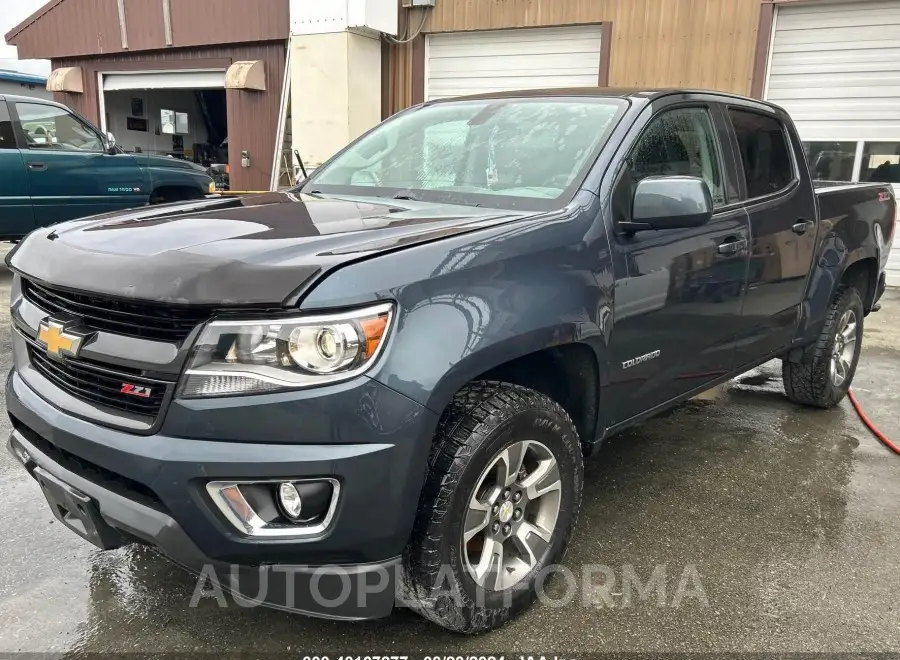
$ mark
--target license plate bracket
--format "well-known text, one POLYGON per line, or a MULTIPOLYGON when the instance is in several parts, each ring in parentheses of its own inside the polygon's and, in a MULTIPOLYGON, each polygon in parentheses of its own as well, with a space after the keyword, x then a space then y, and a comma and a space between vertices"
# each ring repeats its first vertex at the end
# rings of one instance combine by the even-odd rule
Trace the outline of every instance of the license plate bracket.
POLYGON ((104 521, 94 501, 88 496, 60 480, 47 471, 39 467, 34 467, 33 474, 41 488, 54 516, 64 525, 99 548, 106 550, 117 548, 125 544, 121 535, 104 521))

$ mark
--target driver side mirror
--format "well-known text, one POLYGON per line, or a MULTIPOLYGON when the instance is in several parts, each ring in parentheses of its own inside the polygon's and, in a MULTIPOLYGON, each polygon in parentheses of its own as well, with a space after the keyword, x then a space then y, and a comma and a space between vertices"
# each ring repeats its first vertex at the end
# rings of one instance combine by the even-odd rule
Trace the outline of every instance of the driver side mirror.
POLYGON ((712 217, 713 204, 710 191, 705 181, 701 178, 689 176, 656 176, 643 179, 637 184, 632 207, 632 221, 619 223, 623 231, 631 233, 644 230, 657 230, 698 227, 708 223, 712 217))
POLYGON ((112 155, 117 154, 116 145, 116 140, 114 136, 111 132, 107 132, 103 140, 103 145, 105 153, 112 155))

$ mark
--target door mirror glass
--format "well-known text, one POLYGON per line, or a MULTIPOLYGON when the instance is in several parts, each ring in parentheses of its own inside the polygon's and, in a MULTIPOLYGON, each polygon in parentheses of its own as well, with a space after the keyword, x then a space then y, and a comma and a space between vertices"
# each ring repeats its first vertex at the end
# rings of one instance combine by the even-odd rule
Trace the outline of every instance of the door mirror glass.
POLYGON ((114 136, 111 132, 106 132, 104 140, 104 150, 109 154, 115 154, 117 150, 116 149, 116 140, 114 136))
POLYGON ((658 230, 697 227, 708 223, 712 216, 713 203, 709 187, 702 178, 689 176, 646 177, 637 184, 632 207, 632 224, 626 230, 650 229, 658 230))

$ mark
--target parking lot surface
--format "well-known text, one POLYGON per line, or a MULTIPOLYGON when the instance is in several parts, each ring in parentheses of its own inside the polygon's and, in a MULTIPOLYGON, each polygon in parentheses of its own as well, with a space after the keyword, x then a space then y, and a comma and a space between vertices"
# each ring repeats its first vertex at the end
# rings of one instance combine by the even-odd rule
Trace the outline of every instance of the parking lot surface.
MULTIPOLYGON (((55 521, 36 485, 5 450, 0 457, 0 651, 70 652, 71 656, 97 652, 230 651, 317 653, 429 653, 466 652, 572 654, 593 651, 900 651, 900 459, 886 451, 860 424, 848 402, 829 412, 792 406, 782 394, 779 365, 774 362, 609 441, 587 466, 582 513, 565 564, 572 576, 557 576, 547 591, 557 601, 536 606, 504 628, 477 638, 453 636, 401 609, 384 621, 356 623, 322 621, 265 609, 240 607, 230 599, 224 608, 212 597, 191 606, 197 581, 147 549, 132 547, 102 554, 55 521)), ((900 440, 900 294, 888 292, 882 311, 867 318, 864 350, 853 388, 871 418, 891 437, 900 440)), ((6 374, 11 362, 8 312, 9 272, 0 270, 0 365, 6 374)), ((10 427, 4 411, 0 423, 4 443, 10 427)))

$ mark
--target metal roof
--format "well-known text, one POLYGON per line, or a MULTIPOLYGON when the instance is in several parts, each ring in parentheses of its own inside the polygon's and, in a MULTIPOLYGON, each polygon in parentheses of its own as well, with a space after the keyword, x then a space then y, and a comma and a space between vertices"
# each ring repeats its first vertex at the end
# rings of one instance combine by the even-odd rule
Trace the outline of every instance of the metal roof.
POLYGON ((47 81, 46 77, 9 70, 4 69, 0 69, 0 80, 23 83, 38 85, 46 85, 47 81))

